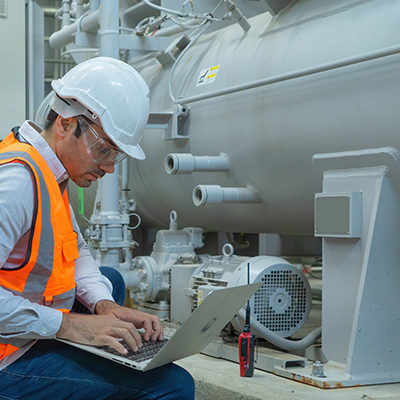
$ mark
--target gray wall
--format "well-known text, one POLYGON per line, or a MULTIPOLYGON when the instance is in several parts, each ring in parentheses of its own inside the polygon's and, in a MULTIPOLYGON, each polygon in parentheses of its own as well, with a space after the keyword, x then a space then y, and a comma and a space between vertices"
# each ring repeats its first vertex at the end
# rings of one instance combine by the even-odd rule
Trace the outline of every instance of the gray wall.
POLYGON ((25 76, 25 2, 21 0, 8 0, 8 14, 7 18, 0 18, 0 52, 1 56, 0 69, 0 138, 7 136, 13 126, 21 124, 25 120, 26 99, 25 76))

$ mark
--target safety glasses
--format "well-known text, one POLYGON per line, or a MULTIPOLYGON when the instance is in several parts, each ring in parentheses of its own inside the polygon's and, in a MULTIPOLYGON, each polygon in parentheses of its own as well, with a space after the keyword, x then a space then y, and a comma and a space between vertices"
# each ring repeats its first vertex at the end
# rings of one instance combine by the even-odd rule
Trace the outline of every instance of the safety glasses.
POLYGON ((88 154, 96 164, 114 164, 118 163, 124 159, 127 155, 111 144, 99 136, 95 129, 86 121, 84 117, 78 115, 77 119, 81 130, 84 143, 88 154))

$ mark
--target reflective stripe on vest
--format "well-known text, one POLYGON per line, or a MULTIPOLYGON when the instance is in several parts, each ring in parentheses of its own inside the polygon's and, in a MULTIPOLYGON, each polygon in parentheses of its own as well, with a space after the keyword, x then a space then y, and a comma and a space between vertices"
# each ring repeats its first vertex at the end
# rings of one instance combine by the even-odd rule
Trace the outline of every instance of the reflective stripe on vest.
MULTIPOLYGON (((67 191, 62 195, 58 184, 52 172, 38 151, 28 144, 19 142, 12 133, 0 143, 0 165, 15 163, 23 164, 31 174, 34 191, 34 210, 27 254, 23 263, 15 269, 0 268, 0 285, 14 294, 25 298, 35 303, 58 309, 67 313, 72 307, 75 297, 75 259, 79 257, 77 245, 77 235, 73 230, 67 191)), ((4 358, 28 343, 32 340, 30 339, 7 338, 7 334, 16 334, 7 330, 7 327, 1 327, 0 332, 0 359, 4 358)))

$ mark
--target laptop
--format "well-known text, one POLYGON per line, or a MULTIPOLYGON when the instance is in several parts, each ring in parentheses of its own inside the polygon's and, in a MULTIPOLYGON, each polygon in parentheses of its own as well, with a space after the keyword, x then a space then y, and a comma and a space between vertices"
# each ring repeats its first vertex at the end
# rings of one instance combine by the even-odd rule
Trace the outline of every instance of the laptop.
POLYGON ((262 282, 247 285, 225 288, 217 288, 208 295, 178 330, 169 338, 156 342, 143 342, 143 347, 136 352, 130 350, 127 355, 122 355, 112 348, 105 346, 100 347, 85 345, 62 339, 58 340, 73 346, 132 368, 143 371, 147 371, 166 364, 198 353, 218 334, 262 284, 262 282))

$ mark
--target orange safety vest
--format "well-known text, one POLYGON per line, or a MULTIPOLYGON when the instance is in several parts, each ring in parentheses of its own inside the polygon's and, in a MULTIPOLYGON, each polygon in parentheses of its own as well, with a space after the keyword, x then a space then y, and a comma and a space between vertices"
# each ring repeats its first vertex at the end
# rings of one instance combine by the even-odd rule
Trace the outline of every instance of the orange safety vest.
MULTIPOLYGON (((60 188, 51 170, 41 155, 33 146, 18 141, 13 132, 0 143, 0 165, 15 163, 23 164, 31 174, 34 191, 34 211, 26 258, 20 266, 14 269, 8 269, 4 267, 0 269, 0 285, 14 294, 27 299, 35 303, 55 308, 64 312, 70 312, 74 301, 76 289, 75 278, 75 261, 79 256, 77 244, 77 235, 73 230, 67 191, 61 194, 60 188)), ((32 341, 31 339, 5 338, 8 332, 4 336, 0 326, 0 359, 3 359, 20 348, 32 341)))

